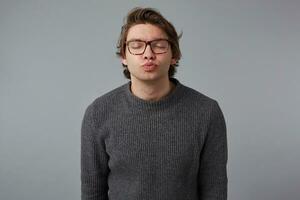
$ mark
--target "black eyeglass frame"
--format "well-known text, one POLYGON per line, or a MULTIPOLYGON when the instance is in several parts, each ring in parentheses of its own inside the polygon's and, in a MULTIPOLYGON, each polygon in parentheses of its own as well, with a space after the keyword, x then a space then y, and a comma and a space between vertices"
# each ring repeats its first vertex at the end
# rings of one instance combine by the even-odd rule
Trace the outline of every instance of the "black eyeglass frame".
POLYGON ((170 40, 164 38, 161 38, 157 39, 149 41, 145 41, 137 39, 130 40, 125 43, 130 54, 135 55, 142 55, 144 54, 147 47, 149 44, 151 51, 155 54, 163 54, 167 52, 171 44, 170 40), (153 42, 162 41, 160 40, 166 41, 168 42, 168 46, 166 50, 164 51, 166 52, 156 53, 154 52, 152 48, 151 43, 153 42), (128 44, 131 42, 135 42, 134 41, 138 42, 142 42, 146 44, 145 45, 144 49, 142 53, 137 53, 139 54, 133 53, 131 52, 128 44))

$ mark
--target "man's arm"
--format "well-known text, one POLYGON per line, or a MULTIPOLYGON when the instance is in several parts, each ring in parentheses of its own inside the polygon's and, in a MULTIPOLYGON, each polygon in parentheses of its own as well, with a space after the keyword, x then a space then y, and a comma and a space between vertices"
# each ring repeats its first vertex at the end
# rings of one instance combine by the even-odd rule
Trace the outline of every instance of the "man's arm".
POLYGON ((203 148, 201 152, 200 159, 200 163, 199 174, 198 178, 199 188, 200 200, 227 200, 227 182, 228 184, 227 175, 227 168, 226 170, 227 162, 227 141, 225 120, 224 119, 223 114, 217 102, 214 102, 211 113, 210 123, 203 148))
POLYGON ((95 121, 93 114, 93 107, 89 106, 86 111, 82 122, 81 133, 81 200, 108 200, 108 189, 107 178, 109 171, 108 165, 107 164, 108 160, 108 156, 105 150, 104 142, 102 141, 100 133, 97 132, 94 125, 95 121))

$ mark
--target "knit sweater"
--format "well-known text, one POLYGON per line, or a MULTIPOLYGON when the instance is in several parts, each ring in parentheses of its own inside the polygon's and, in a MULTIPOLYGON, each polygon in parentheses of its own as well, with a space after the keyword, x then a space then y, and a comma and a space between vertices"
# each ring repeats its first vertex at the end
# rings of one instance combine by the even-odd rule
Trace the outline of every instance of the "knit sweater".
POLYGON ((176 85, 175 89, 166 97, 158 101, 145 101, 133 95, 130 90, 131 81, 98 98, 90 104, 86 110, 82 123, 81 136, 81 200, 227 200, 227 174, 226 170, 227 160, 227 145, 225 121, 221 109, 216 101, 192 89, 185 86, 175 79, 171 79, 176 85))

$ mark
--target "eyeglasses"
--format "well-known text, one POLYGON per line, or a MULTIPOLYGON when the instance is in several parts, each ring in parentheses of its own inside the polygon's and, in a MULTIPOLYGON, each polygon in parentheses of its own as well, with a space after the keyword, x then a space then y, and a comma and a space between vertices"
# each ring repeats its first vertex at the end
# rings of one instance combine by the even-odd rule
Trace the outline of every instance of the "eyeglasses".
POLYGON ((165 39, 155 39, 157 40, 147 41, 137 40, 133 40, 126 42, 127 48, 128 46, 128 51, 133 55, 140 55, 144 54, 145 51, 148 44, 149 44, 151 49, 153 53, 158 54, 162 54, 167 52, 169 47, 169 40, 165 39))

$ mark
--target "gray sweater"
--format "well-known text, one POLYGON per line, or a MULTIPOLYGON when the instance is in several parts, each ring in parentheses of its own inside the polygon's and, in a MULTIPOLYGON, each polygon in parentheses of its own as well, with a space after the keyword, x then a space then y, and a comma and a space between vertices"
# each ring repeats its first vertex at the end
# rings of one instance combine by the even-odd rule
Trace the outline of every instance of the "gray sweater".
POLYGON ((145 101, 133 95, 130 91, 130 82, 96 99, 87 109, 82 122, 81 139, 81 192, 82 200, 220 200, 227 200, 227 174, 226 170, 227 160, 227 145, 225 121, 221 110, 216 101, 194 90, 183 85, 177 79, 171 79, 176 85, 175 89, 168 96, 157 102, 145 101))

